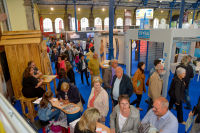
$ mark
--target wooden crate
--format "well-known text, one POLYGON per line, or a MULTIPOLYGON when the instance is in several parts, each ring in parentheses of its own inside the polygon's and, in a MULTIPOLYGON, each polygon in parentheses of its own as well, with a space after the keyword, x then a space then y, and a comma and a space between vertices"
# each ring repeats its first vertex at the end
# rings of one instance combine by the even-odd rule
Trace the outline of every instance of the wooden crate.
POLYGON ((49 61, 44 61, 44 58, 47 59, 47 52, 44 51, 46 45, 43 44, 41 32, 39 31, 9 31, 11 32, 7 32, 3 33, 1 37, 0 46, 4 46, 8 63, 9 70, 11 78, 14 94, 17 99, 22 95, 21 91, 22 87, 22 76, 25 69, 26 68, 29 61, 33 60, 40 71, 41 70, 43 74, 48 74, 52 73, 47 70, 49 70, 44 63, 46 63, 49 61))

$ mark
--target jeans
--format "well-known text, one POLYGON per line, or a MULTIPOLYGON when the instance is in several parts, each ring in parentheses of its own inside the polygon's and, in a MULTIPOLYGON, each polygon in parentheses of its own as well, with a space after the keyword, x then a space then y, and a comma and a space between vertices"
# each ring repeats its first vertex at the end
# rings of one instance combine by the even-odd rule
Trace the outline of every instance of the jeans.
POLYGON ((190 99, 189 92, 189 88, 186 88, 185 90, 185 94, 186 106, 189 108, 191 108, 190 99))
POLYGON ((56 122, 58 119, 60 114, 60 110, 58 109, 56 109, 56 110, 52 112, 49 116, 50 120, 52 120, 54 118, 56 122))

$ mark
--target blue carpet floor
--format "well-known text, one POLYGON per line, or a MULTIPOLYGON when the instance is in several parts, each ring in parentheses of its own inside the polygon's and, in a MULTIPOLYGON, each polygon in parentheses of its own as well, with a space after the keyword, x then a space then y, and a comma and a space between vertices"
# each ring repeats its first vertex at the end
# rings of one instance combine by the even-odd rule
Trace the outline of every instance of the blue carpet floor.
MULTIPOLYGON (((79 73, 75 72, 75 75, 76 84, 86 103, 84 106, 84 111, 87 107, 87 103, 91 90, 91 86, 87 86, 85 76, 84 79, 84 84, 81 83, 81 77, 79 73)), ((197 75, 191 80, 190 87, 190 93, 192 108, 197 102, 198 98, 200 95, 200 80, 198 83, 197 80, 197 75)), ((147 88, 147 92, 143 94, 142 99, 140 106, 142 109, 143 107, 143 111, 140 111, 140 115, 141 119, 144 117, 147 112, 147 104, 145 103, 145 99, 147 99, 148 95, 147 97, 148 88, 146 87, 147 88)), ((109 117, 112 110, 111 99, 110 97, 109 99, 109 112, 106 118, 106 123, 105 123, 109 128, 109 117)), ((21 106, 19 101, 18 100, 14 106, 18 111, 21 115, 22 113, 21 106)), ((185 131, 185 126, 180 124, 179 125, 179 132, 177 133, 184 133, 185 131)), ((189 113, 189 110, 187 110, 183 109, 184 116, 184 121, 186 121, 189 113)), ((136 95, 134 94, 130 97, 131 103, 135 98, 136 100, 136 95)), ((132 65, 133 73, 135 73, 137 65, 132 65)), ((55 65, 56 64, 52 63, 53 72, 55 75, 55 65)), ((54 93, 53 81, 51 84, 51 89, 54 93)), ((173 76, 173 74, 171 74, 169 78, 170 78, 169 83, 169 85, 173 76)), ((176 115, 176 111, 174 110, 172 110, 173 114, 176 115)), ((146 77, 146 79, 147 81, 148 73, 145 73, 146 77)), ((124 70, 125 70, 125 66, 123 65, 119 65, 122 66, 124 70)), ((89 82, 91 82, 91 80, 89 77, 89 82)), ((39 132, 42 132, 42 130, 39 130, 39 132)), ((183 108, 185 105, 186 104, 183 104, 183 108)), ((58 85, 58 81, 57 79, 57 83, 58 85)), ((136 64, 136 61, 135 63, 132 64, 136 64)), ((126 72, 126 71, 123 72, 127 73, 126 72)), ((169 96, 168 99, 169 101, 169 96)), ((75 71, 75 69, 73 70, 75 71)))

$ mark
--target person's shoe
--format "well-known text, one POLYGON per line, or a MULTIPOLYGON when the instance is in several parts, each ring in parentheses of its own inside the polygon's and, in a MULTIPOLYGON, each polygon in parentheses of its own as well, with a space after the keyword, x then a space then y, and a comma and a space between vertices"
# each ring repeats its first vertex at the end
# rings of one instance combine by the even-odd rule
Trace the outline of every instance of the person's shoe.
POLYGON ((190 107, 186 107, 188 106, 184 107, 185 109, 189 110, 193 109, 190 107))
POLYGON ((138 107, 137 108, 138 110, 143 111, 143 109, 138 107))
POLYGON ((186 122, 184 121, 182 122, 181 123, 181 124, 186 125, 186 122))

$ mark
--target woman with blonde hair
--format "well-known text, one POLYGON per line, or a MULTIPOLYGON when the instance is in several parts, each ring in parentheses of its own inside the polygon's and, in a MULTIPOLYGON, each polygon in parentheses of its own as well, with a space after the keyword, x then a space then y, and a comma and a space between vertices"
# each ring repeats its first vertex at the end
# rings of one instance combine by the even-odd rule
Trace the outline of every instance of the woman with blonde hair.
POLYGON ((99 113, 98 109, 94 108, 88 108, 83 114, 80 119, 80 121, 76 124, 75 128, 74 133, 95 133, 96 131, 96 124, 98 120, 100 117, 100 111, 99 113))
POLYGON ((88 107, 94 107, 98 109, 101 115, 101 117, 100 122, 104 123, 109 110, 109 102, 108 95, 104 88, 101 87, 101 85, 102 81, 100 77, 94 77, 93 81, 92 82, 94 85, 92 89, 91 93, 89 97, 88 103, 88 107))
POLYGON ((83 109, 83 106, 82 106, 85 102, 77 87, 75 85, 65 82, 63 82, 61 86, 61 90, 59 91, 57 96, 60 100, 61 101, 65 103, 74 103, 78 105, 80 108, 82 113, 83 109))

